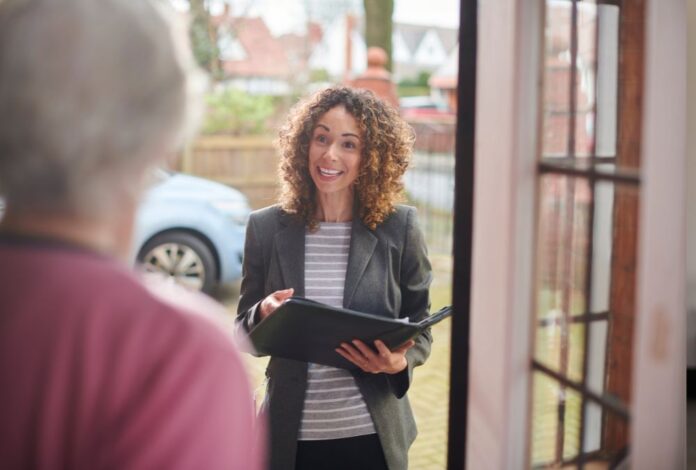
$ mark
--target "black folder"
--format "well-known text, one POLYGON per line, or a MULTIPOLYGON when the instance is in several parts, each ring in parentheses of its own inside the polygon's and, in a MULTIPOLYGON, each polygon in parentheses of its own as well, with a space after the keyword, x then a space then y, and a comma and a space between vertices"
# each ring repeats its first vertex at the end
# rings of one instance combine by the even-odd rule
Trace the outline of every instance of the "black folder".
POLYGON ((254 347, 259 355, 268 355, 321 364, 346 369, 358 368, 334 350, 343 342, 350 342, 354 339, 359 339, 373 348, 374 340, 381 339, 389 349, 393 349, 418 335, 426 329, 451 315, 453 309, 448 306, 416 323, 335 307, 300 297, 290 297, 280 307, 251 330, 249 336, 254 347))

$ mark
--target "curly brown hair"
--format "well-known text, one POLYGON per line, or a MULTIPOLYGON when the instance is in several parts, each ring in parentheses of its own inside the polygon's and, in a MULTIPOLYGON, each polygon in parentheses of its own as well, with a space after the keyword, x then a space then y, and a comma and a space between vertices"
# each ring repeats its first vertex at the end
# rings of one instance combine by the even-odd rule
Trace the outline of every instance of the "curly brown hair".
POLYGON ((308 162, 309 150, 312 134, 319 119, 329 110, 337 106, 343 106, 356 120, 364 140, 358 177, 355 183, 356 213, 367 227, 373 230, 395 210, 395 204, 403 199, 403 186, 402 177, 408 166, 415 137, 413 130, 401 117, 396 109, 382 101, 369 91, 336 86, 321 91, 295 106, 291 111, 286 124, 280 129, 278 143, 280 155, 279 175, 282 183, 279 201, 282 208, 287 212, 295 215, 313 230, 318 226, 316 188, 310 175, 308 162))

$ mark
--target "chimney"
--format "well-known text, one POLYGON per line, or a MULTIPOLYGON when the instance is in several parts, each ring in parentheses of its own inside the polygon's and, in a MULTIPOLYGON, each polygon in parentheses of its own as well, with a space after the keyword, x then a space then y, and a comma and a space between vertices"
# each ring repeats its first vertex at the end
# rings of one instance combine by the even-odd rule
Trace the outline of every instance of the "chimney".
POLYGON ((391 74, 386 69, 387 60, 387 55, 384 49, 377 47, 369 47, 367 53, 367 70, 361 75, 352 80, 346 80, 346 83, 355 88, 361 88, 370 90, 381 99, 386 102, 397 108, 399 103, 396 87, 391 78, 391 74))

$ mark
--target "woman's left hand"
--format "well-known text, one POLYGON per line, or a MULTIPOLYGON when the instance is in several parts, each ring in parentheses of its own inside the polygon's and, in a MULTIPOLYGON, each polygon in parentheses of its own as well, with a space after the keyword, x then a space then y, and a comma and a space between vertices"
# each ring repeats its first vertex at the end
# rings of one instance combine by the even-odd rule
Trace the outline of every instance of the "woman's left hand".
POLYGON ((365 372, 377 374, 378 373, 396 374, 404 370, 407 366, 407 361, 405 355, 408 350, 416 344, 412 339, 408 341, 391 352, 384 343, 379 339, 374 342, 377 352, 358 339, 352 341, 352 344, 342 342, 340 347, 335 350, 349 361, 357 366, 365 372))

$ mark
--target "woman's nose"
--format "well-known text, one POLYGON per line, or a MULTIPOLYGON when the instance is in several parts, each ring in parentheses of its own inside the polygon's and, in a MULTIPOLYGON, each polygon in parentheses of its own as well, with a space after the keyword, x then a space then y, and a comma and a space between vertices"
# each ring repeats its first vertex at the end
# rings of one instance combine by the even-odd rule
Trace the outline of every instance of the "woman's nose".
POLYGON ((335 143, 330 145, 327 149, 326 155, 329 159, 333 161, 338 159, 339 152, 340 150, 337 144, 336 145, 335 143))

